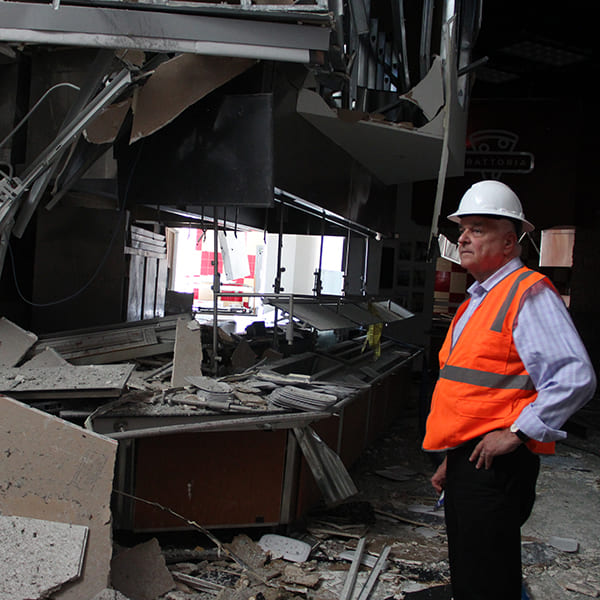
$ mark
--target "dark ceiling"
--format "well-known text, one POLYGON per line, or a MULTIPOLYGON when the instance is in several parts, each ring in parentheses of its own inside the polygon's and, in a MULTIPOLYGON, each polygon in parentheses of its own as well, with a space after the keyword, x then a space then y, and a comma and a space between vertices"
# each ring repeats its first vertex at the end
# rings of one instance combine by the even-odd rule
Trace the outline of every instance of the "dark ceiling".
POLYGON ((482 27, 475 46, 473 60, 489 57, 487 63, 476 71, 475 83, 471 93, 474 98, 494 97, 515 98, 580 98, 595 91, 600 73, 596 40, 598 34, 600 3, 594 0, 575 0, 565 3, 556 3, 539 0, 483 0, 482 27))

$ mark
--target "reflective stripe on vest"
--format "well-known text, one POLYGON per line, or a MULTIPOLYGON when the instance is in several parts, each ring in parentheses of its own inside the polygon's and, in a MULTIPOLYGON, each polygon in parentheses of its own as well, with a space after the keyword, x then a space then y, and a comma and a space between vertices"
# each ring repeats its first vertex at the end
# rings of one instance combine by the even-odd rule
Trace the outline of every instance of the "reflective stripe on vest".
POLYGON ((450 365, 445 365, 438 376, 442 379, 445 379, 456 382, 482 386, 488 388, 501 389, 534 390, 535 387, 530 377, 526 375, 506 375, 450 365))
POLYGON ((518 287, 523 280, 534 274, 534 271, 527 271, 520 274, 512 285, 490 329, 497 332, 501 332, 504 322, 518 289, 518 287))

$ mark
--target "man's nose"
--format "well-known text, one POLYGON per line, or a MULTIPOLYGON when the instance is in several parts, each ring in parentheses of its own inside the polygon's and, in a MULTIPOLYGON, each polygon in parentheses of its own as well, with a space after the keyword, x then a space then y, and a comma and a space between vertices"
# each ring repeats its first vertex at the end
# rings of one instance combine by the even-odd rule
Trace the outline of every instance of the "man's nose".
POLYGON ((465 230, 461 232, 458 238, 458 242, 459 244, 464 243, 468 238, 467 231, 465 230))

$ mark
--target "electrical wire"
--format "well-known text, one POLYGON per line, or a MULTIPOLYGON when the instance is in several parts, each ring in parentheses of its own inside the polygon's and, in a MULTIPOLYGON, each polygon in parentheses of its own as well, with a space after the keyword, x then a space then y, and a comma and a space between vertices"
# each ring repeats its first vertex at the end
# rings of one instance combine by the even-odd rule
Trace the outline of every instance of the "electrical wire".
POLYGON ((0 167, 7 167, 7 172, 0 170, 0 176, 6 178, 11 179, 13 175, 13 168, 12 164, 9 163, 4 161, 0 161, 0 167))
POLYGON ((16 267, 13 253, 10 240, 7 245, 12 269, 13 279, 17 293, 21 300, 32 307, 41 308, 53 306, 67 302, 78 296, 88 288, 96 278, 104 266, 112 249, 118 233, 120 232, 119 226, 126 213, 125 208, 127 204, 127 199, 134 172, 141 155, 143 140, 140 144, 139 150, 131 167, 126 187, 124 192, 122 205, 119 209, 119 214, 114 226, 114 230, 108 245, 98 265, 89 280, 75 292, 61 299, 44 303, 37 303, 27 299, 23 294, 18 283, 16 267))
POLYGON ((39 106, 44 99, 53 91, 61 87, 70 87, 78 91, 80 90, 79 86, 68 82, 64 82, 56 84, 47 90, 28 112, 6 137, 0 142, 0 148, 2 148, 7 141, 21 128, 31 115, 39 106))

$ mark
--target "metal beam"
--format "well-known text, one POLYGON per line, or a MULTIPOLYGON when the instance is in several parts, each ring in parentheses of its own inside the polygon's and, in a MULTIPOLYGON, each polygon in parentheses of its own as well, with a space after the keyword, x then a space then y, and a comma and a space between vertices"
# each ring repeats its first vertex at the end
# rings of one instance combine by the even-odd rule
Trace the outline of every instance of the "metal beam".
POLYGON ((326 51, 329 46, 330 29, 326 27, 270 22, 239 18, 214 17, 195 14, 177 14, 161 11, 116 9, 63 5, 56 11, 51 5, 29 4, 18 2, 0 2, 0 41, 42 43, 93 47, 132 48, 162 52, 186 52, 213 55, 246 57, 297 62, 310 62, 310 51, 326 51))

